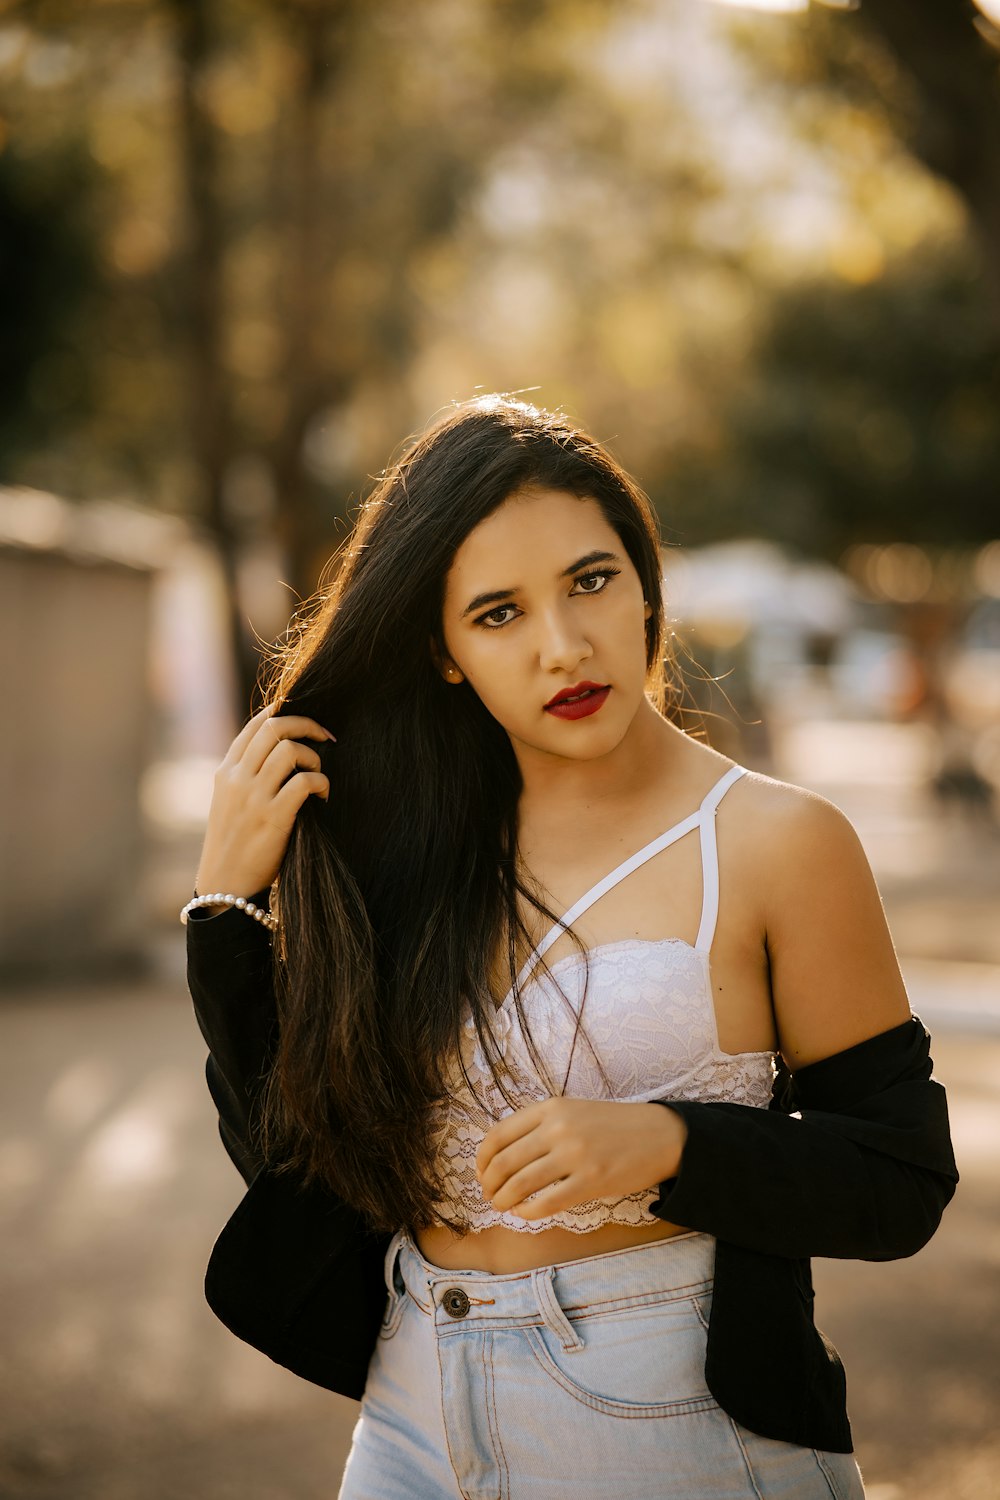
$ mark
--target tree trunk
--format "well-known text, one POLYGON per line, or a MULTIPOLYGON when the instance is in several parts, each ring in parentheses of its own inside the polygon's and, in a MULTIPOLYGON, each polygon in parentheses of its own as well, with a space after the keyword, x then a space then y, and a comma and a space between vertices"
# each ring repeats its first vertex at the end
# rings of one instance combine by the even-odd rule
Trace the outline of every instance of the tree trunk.
POLYGON ((206 525, 217 546, 226 586, 228 626, 235 671, 237 721, 241 723, 252 706, 260 659, 240 602, 239 568, 240 540, 225 507, 224 482, 233 449, 231 410, 223 356, 225 316, 224 217, 219 192, 219 154, 216 132, 202 102, 205 77, 212 53, 211 0, 170 0, 177 40, 179 168, 186 198, 189 263, 186 285, 190 416, 192 447, 202 486, 201 502, 206 525))
POLYGON ((346 392, 327 373, 338 363, 318 343, 324 322, 322 304, 324 280, 336 256, 329 237, 331 180, 329 165, 321 161, 322 106, 343 65, 350 0, 298 0, 281 8, 284 21, 297 61, 297 86, 291 91, 284 150, 280 160, 279 200, 286 229, 286 255, 281 320, 285 341, 283 381, 285 398, 284 419, 271 451, 278 507, 277 532, 295 592, 306 596, 315 588, 314 563, 315 526, 309 508, 310 481, 304 465, 304 444, 309 424, 317 412, 341 399, 346 392))

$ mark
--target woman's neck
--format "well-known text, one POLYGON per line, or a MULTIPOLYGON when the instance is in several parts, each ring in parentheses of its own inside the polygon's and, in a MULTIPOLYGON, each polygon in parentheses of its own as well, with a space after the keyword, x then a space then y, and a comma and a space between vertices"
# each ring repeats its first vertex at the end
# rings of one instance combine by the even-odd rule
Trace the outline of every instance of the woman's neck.
POLYGON ((627 810, 647 803, 668 783, 674 782, 696 747, 683 732, 661 717, 646 699, 621 742, 611 752, 597 759, 578 761, 531 754, 518 754, 522 777, 522 790, 519 801, 519 822, 536 827, 543 826, 552 833, 562 826, 579 827, 582 814, 600 819, 617 817, 627 810))

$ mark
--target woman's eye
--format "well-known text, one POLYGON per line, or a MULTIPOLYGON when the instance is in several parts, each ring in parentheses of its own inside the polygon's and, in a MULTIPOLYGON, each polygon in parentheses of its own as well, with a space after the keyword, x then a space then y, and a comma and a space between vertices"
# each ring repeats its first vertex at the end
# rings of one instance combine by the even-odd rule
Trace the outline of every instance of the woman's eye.
POLYGON ((579 576, 575 581, 578 586, 595 584, 598 586, 581 588, 582 593, 600 593, 606 586, 608 581, 616 574, 617 570, 609 570, 602 572, 594 572, 579 576))
POLYGON ((495 628, 508 624, 508 619, 498 619, 497 616, 512 614, 516 608, 512 605, 499 606, 478 618, 476 623, 491 628, 495 628))

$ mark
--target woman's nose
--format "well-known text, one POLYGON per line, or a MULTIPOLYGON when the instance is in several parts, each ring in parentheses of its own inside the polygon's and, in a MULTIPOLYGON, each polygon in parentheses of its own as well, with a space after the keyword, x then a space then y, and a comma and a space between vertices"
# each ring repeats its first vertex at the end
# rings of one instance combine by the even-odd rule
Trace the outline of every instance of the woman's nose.
POLYGON ((593 648, 566 612, 555 612, 542 621, 539 643, 539 660, 543 671, 560 670, 570 672, 593 654, 593 648))

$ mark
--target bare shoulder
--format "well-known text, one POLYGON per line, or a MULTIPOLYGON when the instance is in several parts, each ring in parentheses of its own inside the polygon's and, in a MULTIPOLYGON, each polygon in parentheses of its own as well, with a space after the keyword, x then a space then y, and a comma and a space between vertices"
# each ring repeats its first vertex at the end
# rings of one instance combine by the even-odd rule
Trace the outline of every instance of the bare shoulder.
POLYGON ((782 1053, 792 1069, 856 1044, 907 1019, 909 1007, 878 888, 859 835, 840 807, 813 791, 750 771, 740 781, 738 840, 753 850, 771 979, 773 1004, 782 1053))
POLYGON ((740 779, 739 818, 742 833, 759 838, 761 859, 782 868, 782 856, 824 855, 831 857, 851 851, 864 857, 861 841, 849 818, 836 804, 812 790, 748 769, 740 779))
POLYGON ((734 851, 744 877, 752 869, 759 898, 764 899, 770 890, 780 891, 792 873, 797 881, 806 873, 839 866, 846 871, 868 864, 861 841, 847 815, 833 802, 811 790, 747 768, 732 789, 723 806, 720 840, 727 839, 734 851))
POLYGON ((884 917, 873 874, 859 835, 845 813, 832 801, 809 789, 750 770, 738 782, 743 792, 739 804, 740 839, 753 846, 759 896, 766 920, 769 946, 788 937, 789 923, 802 920, 813 904, 820 910, 837 901, 876 907, 884 925, 884 917))

